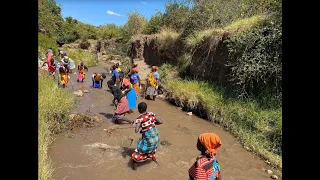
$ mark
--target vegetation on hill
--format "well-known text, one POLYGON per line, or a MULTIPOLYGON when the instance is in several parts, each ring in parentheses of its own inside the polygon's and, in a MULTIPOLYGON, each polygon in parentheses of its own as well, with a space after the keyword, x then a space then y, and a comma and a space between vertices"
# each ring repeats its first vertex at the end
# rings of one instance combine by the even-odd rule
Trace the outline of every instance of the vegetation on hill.
MULTIPOLYGON (((177 104, 194 110, 201 109, 208 119, 226 128, 244 144, 277 166, 282 168, 282 30, 282 7, 280 0, 201 0, 169 1, 166 5, 164 12, 157 12, 148 19, 134 11, 128 13, 128 20, 125 25, 119 26, 109 24, 97 27, 83 23, 71 17, 61 18, 61 7, 56 4, 54 0, 39 0, 39 50, 42 54, 46 49, 51 48, 56 54, 59 44, 79 42, 83 43, 91 39, 98 40, 114 41, 120 54, 125 55, 130 48, 139 40, 140 44, 153 42, 153 51, 166 63, 159 68, 163 78, 163 83, 169 94, 169 99, 175 99, 177 104), (171 72, 179 72, 179 77, 172 78, 171 72)), ((94 56, 80 54, 75 50, 68 50, 77 60, 84 59, 86 55, 89 63, 94 56)), ((46 177, 48 173, 41 171, 46 177)), ((39 158, 39 162, 45 160, 39 158)))

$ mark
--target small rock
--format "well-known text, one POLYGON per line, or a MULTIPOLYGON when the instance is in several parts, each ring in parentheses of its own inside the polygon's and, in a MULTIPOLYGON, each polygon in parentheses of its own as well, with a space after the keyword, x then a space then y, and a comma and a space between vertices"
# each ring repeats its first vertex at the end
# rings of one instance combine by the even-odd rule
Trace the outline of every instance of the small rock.
POLYGON ((266 170, 266 172, 270 175, 274 173, 270 170, 266 170))
POLYGON ((76 91, 72 94, 74 94, 79 97, 83 96, 83 94, 82 90, 77 90, 79 91, 76 91))
POLYGON ((248 151, 252 150, 250 148, 245 146, 244 148, 248 151))
POLYGON ((175 109, 182 110, 182 107, 178 107, 175 109))
POLYGON ((75 115, 76 114, 70 114, 69 117, 69 119, 73 119, 75 115))
POLYGON ((163 99, 164 98, 166 97, 162 94, 160 95, 158 95, 158 97, 163 99))
POLYGON ((273 179, 277 179, 279 178, 275 175, 272 175, 271 178, 273 179))
POLYGON ((192 112, 188 112, 187 115, 191 116, 192 114, 192 112))
POLYGON ((83 93, 89 93, 89 91, 85 89, 84 88, 83 93))

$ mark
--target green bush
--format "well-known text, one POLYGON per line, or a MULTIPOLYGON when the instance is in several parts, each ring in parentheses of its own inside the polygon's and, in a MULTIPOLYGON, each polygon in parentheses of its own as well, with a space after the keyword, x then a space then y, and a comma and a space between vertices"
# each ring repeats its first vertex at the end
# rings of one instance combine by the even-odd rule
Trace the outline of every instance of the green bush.
POLYGON ((57 44, 55 39, 53 38, 51 38, 41 33, 38 33, 38 45, 42 54, 44 52, 48 49, 51 48, 53 50, 54 54, 57 54, 58 52, 58 44, 57 44))
POLYGON ((48 36, 52 37, 57 35, 60 30, 61 32, 61 27, 63 22, 63 18, 61 16, 61 7, 57 5, 55 1, 53 0, 39 0, 38 3, 38 31, 41 32, 45 33, 48 36))
POLYGON ((157 12, 155 15, 151 16, 151 17, 146 26, 146 28, 145 33, 148 34, 152 34, 159 33, 161 29, 161 28, 163 25, 163 14, 161 12, 157 12))
POLYGON ((178 32, 179 32, 184 29, 186 23, 189 16, 189 10, 188 3, 184 2, 179 2, 176 0, 170 0, 168 4, 166 4, 166 8, 165 11, 162 16, 163 25, 168 28, 172 29, 178 32))
POLYGON ((250 93, 257 94, 266 94, 275 93, 278 97, 282 90, 282 32, 281 21, 272 19, 262 26, 255 28, 248 32, 243 34, 231 37, 227 42, 229 53, 228 63, 231 68, 230 80, 233 84, 237 84, 242 95, 250 93))

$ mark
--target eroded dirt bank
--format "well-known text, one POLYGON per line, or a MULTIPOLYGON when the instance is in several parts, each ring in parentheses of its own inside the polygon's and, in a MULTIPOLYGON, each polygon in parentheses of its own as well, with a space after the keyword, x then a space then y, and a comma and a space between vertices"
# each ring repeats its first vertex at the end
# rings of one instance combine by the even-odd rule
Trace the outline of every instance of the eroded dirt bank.
MULTIPOLYGON (((100 127, 89 129, 80 129, 73 132, 69 131, 59 135, 50 150, 50 155, 55 169, 54 178, 60 180, 64 179, 81 180, 87 179, 104 180, 108 179, 112 180, 139 179, 147 180, 152 179, 158 180, 165 179, 188 179, 188 169, 194 162, 195 157, 200 155, 196 148, 196 140, 199 134, 206 132, 214 132, 221 138, 223 145, 218 151, 217 159, 219 160, 223 175, 223 179, 228 180, 265 180, 270 179, 270 175, 263 171, 263 168, 269 169, 265 163, 246 150, 227 132, 213 125, 211 122, 203 120, 195 116, 189 116, 184 112, 171 105, 164 101, 158 100, 154 102, 148 101, 148 110, 154 112, 164 120, 164 124, 158 127, 160 134, 161 141, 166 141, 169 143, 162 143, 158 149, 157 156, 159 164, 153 162, 140 164, 137 171, 132 171, 129 166, 130 156, 134 149, 140 136, 134 133, 134 129, 129 124, 124 124, 117 126, 110 121, 115 107, 111 105, 112 96, 107 90, 105 81, 103 89, 90 89, 91 81, 87 79, 84 83, 76 83, 76 76, 72 75, 72 82, 74 89, 89 89, 90 92, 79 98, 79 103, 76 112, 84 112, 93 105, 98 105, 90 110, 104 120, 100 127), (132 145, 130 138, 134 139, 132 145)), ((89 68, 88 77, 94 72, 105 72, 106 70, 101 66, 89 68)), ((135 119, 139 115, 136 110, 133 114, 126 116, 131 119, 135 119)), ((143 101, 139 97, 138 102, 143 101)), ((279 180, 282 177, 278 173, 279 180)))

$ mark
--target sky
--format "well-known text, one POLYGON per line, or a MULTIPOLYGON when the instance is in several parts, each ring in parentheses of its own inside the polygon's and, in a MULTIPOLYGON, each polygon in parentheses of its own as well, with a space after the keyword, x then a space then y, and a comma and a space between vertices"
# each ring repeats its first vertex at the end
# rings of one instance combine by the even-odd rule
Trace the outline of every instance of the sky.
POLYGON ((159 11, 164 12, 165 8, 165 4, 168 3, 168 0, 56 0, 57 4, 62 6, 62 15, 64 18, 69 16, 80 21, 84 23, 89 24, 96 26, 109 24, 124 25, 127 20, 127 13, 135 10, 146 17, 148 19, 159 10, 159 11))

